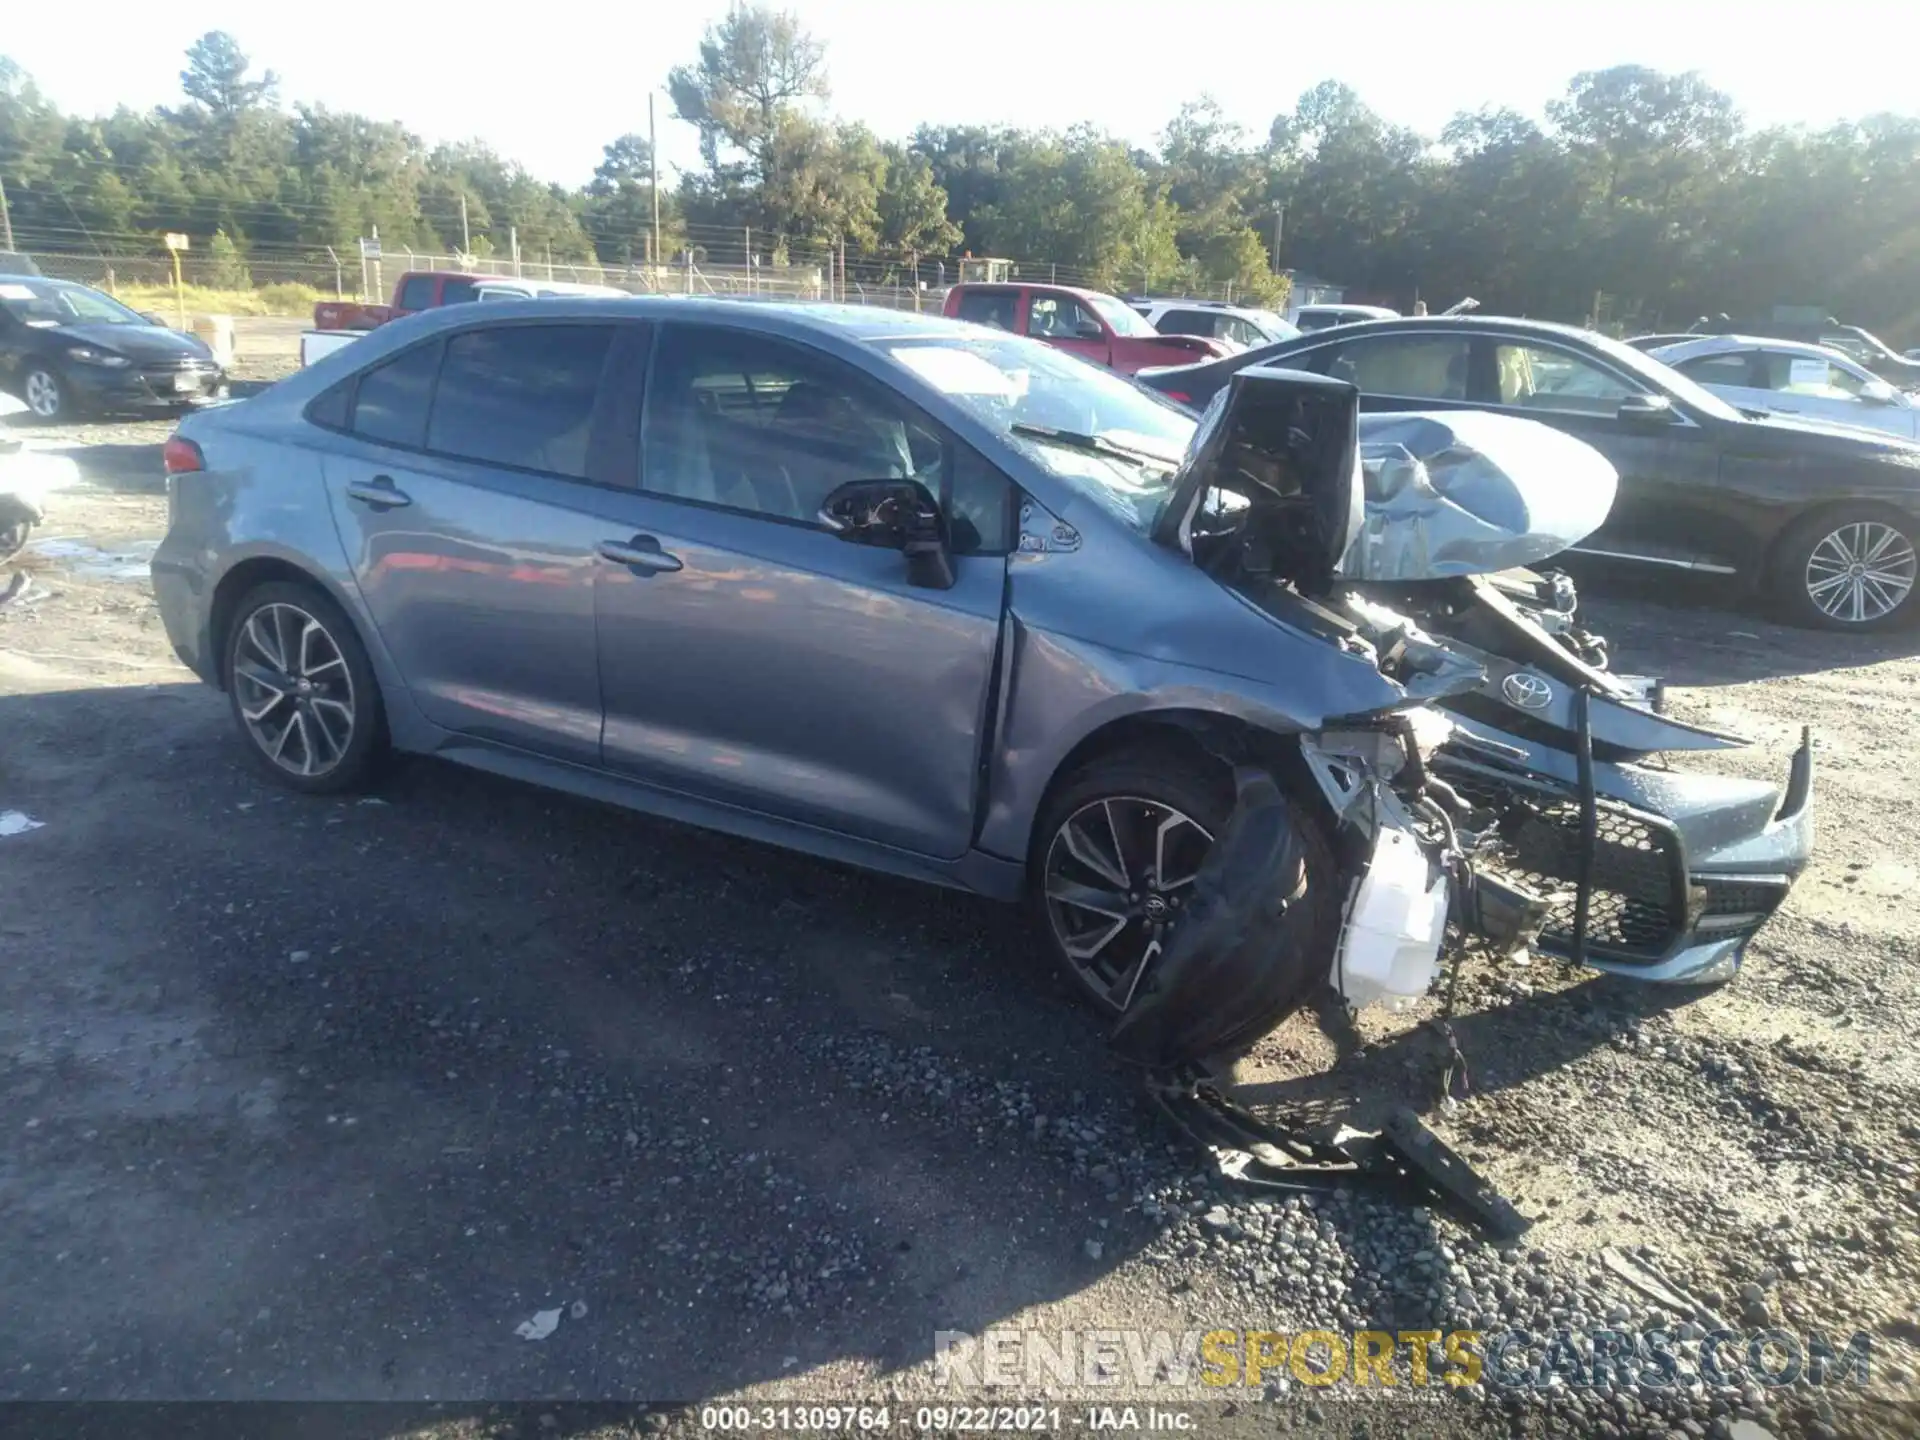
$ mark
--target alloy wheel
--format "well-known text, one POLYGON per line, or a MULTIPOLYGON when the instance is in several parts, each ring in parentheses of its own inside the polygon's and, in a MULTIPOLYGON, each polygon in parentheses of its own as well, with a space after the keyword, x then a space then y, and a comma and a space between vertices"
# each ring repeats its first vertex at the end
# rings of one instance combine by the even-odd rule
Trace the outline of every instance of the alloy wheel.
POLYGON ((40 419, 52 419, 58 416, 62 407, 62 398, 59 381, 51 372, 44 370, 34 370, 27 375, 24 387, 24 400, 30 412, 40 419))
POLYGON ((1815 607, 1829 618, 1850 624, 1867 624, 1884 618, 1905 604, 1916 583, 1916 554, 1914 545, 1899 529, 1883 521, 1867 520, 1845 523, 1816 542, 1809 553, 1804 572, 1805 591, 1815 607))
POLYGON ((1126 1010, 1189 898, 1191 887, 1213 838, 1196 820, 1168 804, 1138 797, 1118 796, 1092 801, 1069 814, 1050 841, 1044 868, 1044 891, 1055 940, 1084 984, 1116 1012, 1126 1010))
POLYGON ((355 735, 356 701, 351 673, 337 641, 317 618, 294 604, 276 601, 253 611, 245 621, 235 647, 232 679, 239 711, 251 739, 271 763, 293 775, 308 778, 323 776, 341 763, 355 735))

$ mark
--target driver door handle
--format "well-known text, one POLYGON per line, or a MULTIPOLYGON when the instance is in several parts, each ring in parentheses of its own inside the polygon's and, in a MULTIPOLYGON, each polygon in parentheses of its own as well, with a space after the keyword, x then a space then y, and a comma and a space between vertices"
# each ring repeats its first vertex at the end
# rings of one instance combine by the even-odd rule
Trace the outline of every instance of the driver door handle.
POLYGON ((664 551, 655 537, 642 534, 625 541, 605 540, 597 545, 598 554, 611 562, 647 573, 666 573, 680 571, 684 565, 678 557, 664 551))
POLYGON ((376 475, 371 481, 350 483, 345 489, 349 498, 365 503, 377 509, 400 508, 411 504, 410 496, 398 489, 389 475, 376 475))

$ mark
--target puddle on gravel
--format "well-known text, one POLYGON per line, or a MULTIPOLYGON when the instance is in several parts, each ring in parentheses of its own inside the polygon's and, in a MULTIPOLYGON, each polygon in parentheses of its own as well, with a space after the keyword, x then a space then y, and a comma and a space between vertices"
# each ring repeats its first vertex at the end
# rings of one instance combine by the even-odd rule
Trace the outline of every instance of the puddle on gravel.
POLYGON ((64 569, 77 576, 124 581, 143 581, 149 578, 152 557, 160 542, 156 540, 136 540, 112 549, 103 549, 71 537, 47 537, 30 542, 27 549, 40 557, 61 562, 64 569))

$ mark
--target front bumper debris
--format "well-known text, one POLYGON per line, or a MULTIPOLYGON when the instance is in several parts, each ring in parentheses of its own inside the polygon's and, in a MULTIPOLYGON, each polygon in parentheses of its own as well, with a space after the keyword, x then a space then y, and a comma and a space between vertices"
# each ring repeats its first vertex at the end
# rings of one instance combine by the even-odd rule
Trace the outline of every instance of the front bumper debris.
POLYGON ((1269 1124, 1238 1104, 1204 1072, 1180 1071, 1155 1076, 1148 1084, 1149 1097, 1163 1116, 1211 1156, 1221 1176, 1235 1183, 1266 1191, 1321 1191, 1358 1183, 1383 1189, 1410 1203, 1426 1203, 1445 1209, 1497 1239, 1517 1239, 1531 1224, 1409 1111, 1396 1112, 1381 1132, 1362 1132, 1341 1126, 1326 1138, 1269 1124))

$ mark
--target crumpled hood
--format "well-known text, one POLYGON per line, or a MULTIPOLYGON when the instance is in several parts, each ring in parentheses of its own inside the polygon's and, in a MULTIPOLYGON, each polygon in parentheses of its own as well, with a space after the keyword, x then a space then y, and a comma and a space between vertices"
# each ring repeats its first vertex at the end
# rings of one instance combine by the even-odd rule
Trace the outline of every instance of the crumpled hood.
POLYGON ((1364 414, 1358 420, 1358 443, 1365 484, 1364 518, 1339 564, 1341 578, 1359 581, 1411 581, 1494 572, 1536 564, 1578 543, 1604 523, 1615 499, 1618 472, 1593 446, 1534 420, 1482 412, 1364 414))

